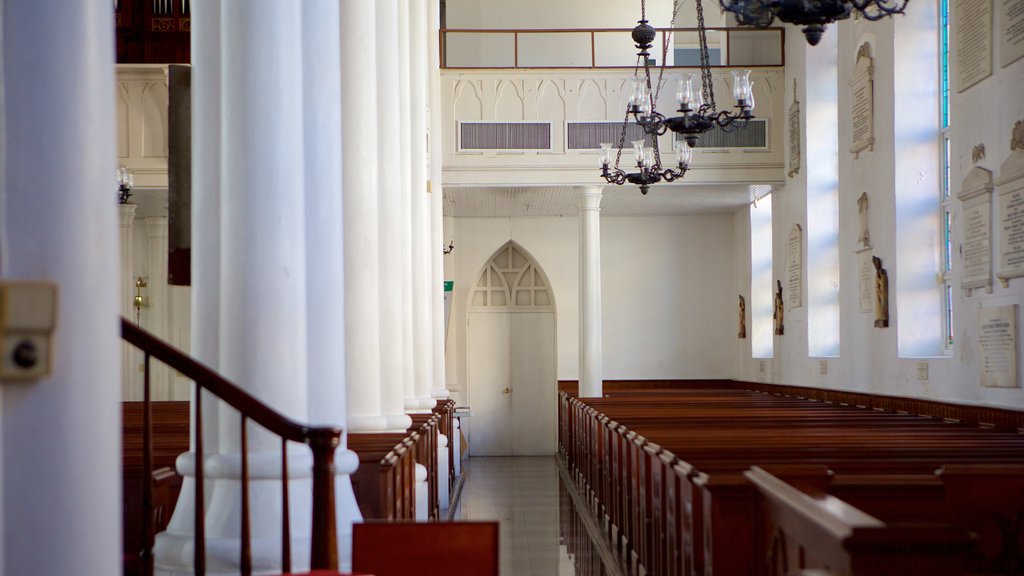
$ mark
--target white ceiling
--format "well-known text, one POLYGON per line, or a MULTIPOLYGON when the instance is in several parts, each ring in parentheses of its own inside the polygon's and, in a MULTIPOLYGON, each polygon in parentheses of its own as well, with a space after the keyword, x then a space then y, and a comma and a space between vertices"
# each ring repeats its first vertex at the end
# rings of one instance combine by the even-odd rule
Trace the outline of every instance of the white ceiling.
MULTIPOLYGON (((729 213, 750 203, 761 186, 735 185, 671 185, 662 183, 650 187, 648 194, 643 196, 636 186, 627 184, 622 186, 604 185, 601 206, 602 215, 643 215, 729 213)), ((462 187, 444 186, 444 216, 460 217, 564 216, 577 214, 578 210, 575 195, 580 188, 569 186, 533 187, 462 187)))

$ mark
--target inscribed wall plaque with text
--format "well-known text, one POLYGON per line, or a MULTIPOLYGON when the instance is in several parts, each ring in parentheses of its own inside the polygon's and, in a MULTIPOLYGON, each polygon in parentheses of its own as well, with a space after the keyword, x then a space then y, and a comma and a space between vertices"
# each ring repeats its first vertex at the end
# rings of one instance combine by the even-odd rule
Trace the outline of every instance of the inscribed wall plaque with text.
POLYGON ((865 42, 858 50, 855 67, 850 83, 852 107, 852 144, 850 150, 856 156, 864 149, 872 150, 874 145, 873 126, 873 59, 870 54, 870 44, 865 42))
POLYGON ((1004 306, 983 308, 979 309, 978 337, 980 356, 981 386, 990 387, 1017 388, 1017 347, 1016 343, 1017 305, 1004 306))
POLYGON ((964 91, 992 74, 992 0, 956 0, 954 16, 957 81, 958 92, 964 91))
POLYGON ((793 101, 789 110, 789 169, 787 174, 790 178, 799 173, 801 162, 801 150, 800 111, 799 102, 797 99, 797 83, 795 78, 794 83, 793 101))
POLYGON ((1005 67, 1024 56, 1024 0, 999 0, 999 19, 998 17, 1000 40, 1000 66, 1005 67))
POLYGON ((802 230, 799 224, 794 224, 788 239, 787 248, 787 255, 786 266, 788 303, 791 308, 797 308, 802 306, 802 230))
POLYGON ((961 191, 956 196, 963 203, 962 232, 962 263, 961 286, 966 296, 970 296, 974 289, 984 288, 990 293, 992 289, 992 221, 991 217, 993 182, 991 172, 981 167, 974 167, 964 179, 961 191))

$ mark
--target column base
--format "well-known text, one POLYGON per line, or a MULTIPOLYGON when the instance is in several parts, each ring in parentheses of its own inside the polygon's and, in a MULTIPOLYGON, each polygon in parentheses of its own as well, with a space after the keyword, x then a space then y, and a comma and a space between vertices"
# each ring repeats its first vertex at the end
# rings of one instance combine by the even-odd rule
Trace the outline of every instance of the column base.
POLYGON ((383 415, 365 416, 358 416, 348 415, 347 422, 348 432, 380 432, 388 429, 388 421, 383 415))
MULTIPOLYGON (((239 454, 216 454, 205 458, 206 530, 206 573, 212 575, 238 575, 240 560, 240 486, 238 470, 239 454)), ((264 536, 251 538, 253 574, 281 574, 281 514, 280 453, 252 453, 250 457, 250 495, 252 532, 264 536)), ((180 495, 167 531, 157 534, 154 547, 155 573, 161 576, 194 575, 195 454, 190 452, 179 456, 176 466, 184 478, 180 495)), ((309 452, 298 451, 289 455, 289 494, 292 564, 294 572, 308 571, 311 537, 310 532, 312 513, 312 458, 309 452)), ((335 493, 339 564, 340 570, 351 570, 351 551, 352 523, 362 521, 349 476, 358 468, 358 456, 350 450, 340 449, 335 452, 335 493)))
POLYGON ((412 425, 412 420, 410 416, 403 412, 403 413, 387 415, 386 416, 388 432, 406 432, 412 425))
POLYGON ((450 392, 446 389, 435 389, 430 392, 433 399, 446 399, 450 398, 450 392))

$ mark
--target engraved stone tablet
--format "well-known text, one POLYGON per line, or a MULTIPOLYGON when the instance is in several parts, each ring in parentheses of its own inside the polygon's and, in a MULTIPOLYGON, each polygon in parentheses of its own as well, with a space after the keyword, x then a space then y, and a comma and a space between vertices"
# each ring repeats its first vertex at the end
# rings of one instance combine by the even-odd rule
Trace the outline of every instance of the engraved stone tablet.
POLYGON ((985 288, 989 294, 992 290, 991 248, 992 242, 992 227, 991 216, 993 181, 991 172, 981 167, 974 167, 964 179, 961 191, 957 194, 957 198, 963 203, 962 234, 963 239, 962 250, 963 263, 961 285, 966 296, 970 296, 974 288, 985 288))
POLYGON ((979 314, 978 338, 979 338, 981 381, 982 386, 993 387, 1014 388, 1018 387, 1016 371, 1016 304, 1007 306, 980 308, 979 314))
POLYGON ((799 224, 794 224, 788 239, 787 248, 787 259, 786 264, 788 299, 789 306, 796 309, 802 305, 802 230, 799 224))
POLYGON ((953 18, 955 25, 957 84, 958 93, 964 91, 992 74, 992 0, 959 0, 954 3, 955 11, 953 18))
POLYGON ((793 97, 793 101, 789 110, 789 167, 788 176, 791 177, 799 173, 801 161, 801 152, 800 143, 801 139, 800 122, 800 111, 799 102, 797 99, 797 82, 794 78, 793 97))
POLYGON ((1014 150, 1000 168, 1000 178, 994 183, 998 198, 1000 263, 998 276, 1005 287, 1009 279, 1024 276, 1024 149, 1019 148, 1014 150))
POLYGON ((1024 0, 999 0, 999 16, 997 20, 999 26, 1000 46, 1000 66, 1005 67, 1024 56, 1024 0))
POLYGON ((850 82, 852 106, 852 143, 850 151, 857 157, 860 151, 873 149, 874 140, 873 133, 873 59, 870 54, 870 44, 865 42, 858 50, 855 68, 850 82))
POLYGON ((868 250, 864 250, 858 253, 859 301, 859 311, 862 313, 870 313, 874 311, 875 281, 875 271, 872 259, 872 253, 868 250))

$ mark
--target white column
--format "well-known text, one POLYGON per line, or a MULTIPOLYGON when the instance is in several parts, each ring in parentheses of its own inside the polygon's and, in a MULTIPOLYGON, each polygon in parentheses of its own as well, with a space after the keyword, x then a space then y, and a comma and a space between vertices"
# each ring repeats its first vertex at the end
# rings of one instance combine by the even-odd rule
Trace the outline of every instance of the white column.
MULTIPOLYGON (((134 272, 134 223, 137 206, 133 204, 122 204, 118 206, 119 212, 119 232, 120 266, 118 280, 118 299, 120 315, 134 322, 135 318, 135 312, 132 304, 133 300, 135 279, 134 272)), ((136 354, 135 348, 126 343, 122 343, 121 363, 122 379, 122 400, 129 401, 135 401, 142 400, 141 380, 136 377, 136 354)))
MULTIPOLYGON (((301 3, 303 48, 303 112, 306 207, 306 228, 308 363, 309 423, 340 426, 345 432, 347 421, 345 344, 344 255, 342 181, 341 69, 340 60, 340 4, 334 0, 305 0, 301 3)), ((335 490, 339 561, 340 570, 350 570, 352 523, 363 520, 349 478, 358 466, 358 457, 347 449, 347 435, 343 435, 335 460, 337 476, 335 490)))
MULTIPOLYGON (((192 199, 191 222, 190 355, 212 369, 218 370, 220 353, 219 342, 220 277, 221 159, 221 2, 197 2, 192 7, 191 55, 192 65, 192 199)), ((192 450, 179 460, 178 473, 183 476, 182 488, 167 530, 157 535, 154 548, 155 567, 158 574, 193 571, 191 553, 194 538, 195 478, 194 472, 195 440, 195 413, 193 404, 191 419, 193 423, 192 450)), ((204 454, 215 454, 219 446, 219 414, 216 397, 206 392, 202 392, 202 421, 204 454)), ((204 485, 204 494, 207 505, 214 490, 216 480, 207 476, 204 485)), ((195 386, 191 387, 190 397, 195 398, 195 386)))
POLYGON ((580 397, 601 397, 603 382, 602 359, 603 355, 602 338, 601 262, 600 249, 600 205, 602 194, 602 187, 584 187, 576 195, 579 211, 580 247, 580 277, 579 281, 580 319, 579 340, 580 344, 579 393, 580 397))
POLYGON ((52 337, 53 374, 35 382, 0 384, 0 435, 4 440, 0 454, 0 509, 0 572, 7 574, 117 574, 121 572, 120 332, 117 317, 122 308, 118 269, 118 230, 115 188, 114 40, 109 2, 67 2, 63 0, 4 0, 2 6, 3 99, 0 106, 5 144, 0 144, 0 270, 5 280, 28 279, 52 282, 58 286, 58 326, 52 337))
MULTIPOLYGON (((144 219, 147 241, 147 261, 148 265, 147 288, 142 290, 146 306, 143 311, 144 327, 165 341, 173 342, 168 325, 169 295, 167 280, 168 262, 168 217, 152 217, 144 219)), ((172 400, 171 380, 173 376, 171 370, 158 362, 151 365, 151 376, 152 396, 153 400, 172 400)))
POLYGON ((431 291, 433 330, 432 338, 433 348, 433 373, 431 394, 435 398, 449 398, 449 393, 446 387, 445 362, 444 267, 442 247, 444 242, 443 233, 443 200, 442 173, 443 159, 442 105, 440 79, 440 59, 438 37, 440 26, 440 0, 429 0, 429 24, 427 38, 429 58, 429 71, 430 148, 429 152, 431 192, 430 202, 431 238, 429 245, 431 269, 431 291))
POLYGON ((351 432, 379 431, 387 428, 387 421, 381 413, 379 286, 379 266, 377 137, 376 26, 367 24, 367 18, 374 20, 375 4, 374 0, 346 0, 341 7, 342 120, 344 126, 342 154, 343 172, 344 246, 345 276, 347 389, 348 422, 351 432))
POLYGON ((433 322, 430 285, 431 281, 430 206, 427 185, 428 176, 426 159, 427 113, 429 83, 427 71, 427 50, 426 35, 428 24, 425 0, 413 0, 409 2, 410 106, 410 142, 412 217, 412 237, 413 339, 414 385, 419 409, 430 409, 437 403, 431 395, 433 376, 433 322))
MULTIPOLYGON (((403 189, 393 174, 396 158, 393 138, 378 138, 378 173, 389 177, 381 178, 379 192, 380 334, 381 411, 387 419, 389 431, 406 431, 413 421, 405 412, 405 370, 403 340, 403 318, 402 213, 401 209, 403 189)), ((398 0, 376 0, 376 29, 378 126, 381 134, 398 136, 402 128, 398 112, 400 104, 399 85, 399 43, 398 0)))
POLYGON ((405 410, 410 411, 420 410, 416 394, 415 383, 413 301, 412 196, 411 117, 411 82, 410 73, 409 6, 410 0, 399 0, 399 114, 402 137, 398 138, 399 166, 401 197, 401 255, 399 263, 402 269, 402 306, 403 329, 402 339, 405 398, 405 410))
MULTIPOLYGON (((307 356, 305 232, 302 123, 301 18, 294 6, 270 0, 222 4, 221 30, 221 169, 219 370, 228 379, 285 416, 302 422, 307 419, 307 356)), ((206 471, 217 480, 209 497, 207 524, 208 574, 237 572, 240 540, 240 504, 238 458, 240 450, 240 419, 234 410, 223 406, 219 419, 219 453, 209 455, 206 471)), ((280 568, 280 441, 255 424, 248 427, 252 540, 253 566, 260 573, 280 568)), ((290 479, 294 563, 301 567, 307 560, 302 552, 309 549, 310 501, 308 476, 298 472, 290 479)), ((309 470, 309 456, 304 446, 293 446, 294 469, 309 470)))

